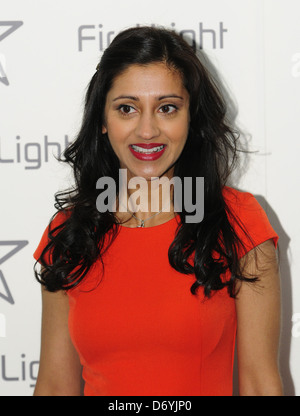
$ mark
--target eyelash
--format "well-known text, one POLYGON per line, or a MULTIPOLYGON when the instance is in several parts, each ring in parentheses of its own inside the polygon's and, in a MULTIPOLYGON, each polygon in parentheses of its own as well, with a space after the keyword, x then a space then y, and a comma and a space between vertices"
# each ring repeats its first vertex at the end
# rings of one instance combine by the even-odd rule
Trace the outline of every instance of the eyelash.
MULTIPOLYGON (((121 114, 122 116, 126 117, 130 116, 131 113, 125 113, 121 110, 124 109, 126 107, 129 109, 133 109, 134 107, 124 104, 122 104, 118 106, 117 109, 121 114)), ((176 105, 172 104, 165 104, 160 107, 160 109, 168 107, 170 108, 171 106, 174 110, 174 111, 163 113, 163 114, 167 115, 171 115, 176 112, 177 112, 178 108, 176 105)))

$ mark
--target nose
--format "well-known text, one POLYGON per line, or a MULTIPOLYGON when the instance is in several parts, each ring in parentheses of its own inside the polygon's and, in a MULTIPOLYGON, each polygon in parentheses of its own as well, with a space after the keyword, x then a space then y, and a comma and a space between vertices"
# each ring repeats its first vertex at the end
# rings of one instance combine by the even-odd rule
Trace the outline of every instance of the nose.
POLYGON ((159 136, 160 135, 160 131, 157 120, 156 119, 154 114, 146 113, 142 113, 139 118, 137 124, 135 131, 136 135, 140 138, 145 140, 149 140, 159 136))

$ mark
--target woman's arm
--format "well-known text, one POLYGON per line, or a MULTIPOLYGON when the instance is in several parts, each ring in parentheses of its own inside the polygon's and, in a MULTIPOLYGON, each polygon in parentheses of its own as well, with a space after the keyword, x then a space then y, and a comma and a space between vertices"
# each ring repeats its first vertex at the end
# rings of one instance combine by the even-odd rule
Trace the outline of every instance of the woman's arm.
POLYGON ((68 328, 68 320, 69 306, 68 297, 64 291, 53 293, 49 292, 42 288, 42 324, 41 351, 39 371, 35 389, 34 396, 80 396, 82 392, 81 365, 76 351, 71 341, 68 328))
POLYGON ((236 300, 237 320, 237 343, 239 378, 239 392, 241 396, 277 396, 283 394, 282 386, 278 366, 278 355, 280 331, 280 279, 276 252, 272 239, 257 246, 255 259, 255 249, 248 253, 241 261, 244 268, 244 274, 250 276, 258 276, 260 280, 256 283, 241 282, 236 300))

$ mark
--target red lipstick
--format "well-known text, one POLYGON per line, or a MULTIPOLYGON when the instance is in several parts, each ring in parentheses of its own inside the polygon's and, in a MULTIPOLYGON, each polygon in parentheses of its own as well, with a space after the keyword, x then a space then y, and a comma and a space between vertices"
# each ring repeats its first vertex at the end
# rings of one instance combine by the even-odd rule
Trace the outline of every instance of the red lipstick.
POLYGON ((166 148, 166 145, 159 143, 146 143, 148 144, 142 143, 138 143, 136 144, 130 145, 129 148, 132 154, 138 159, 144 161, 154 161, 160 158, 164 152, 166 148))

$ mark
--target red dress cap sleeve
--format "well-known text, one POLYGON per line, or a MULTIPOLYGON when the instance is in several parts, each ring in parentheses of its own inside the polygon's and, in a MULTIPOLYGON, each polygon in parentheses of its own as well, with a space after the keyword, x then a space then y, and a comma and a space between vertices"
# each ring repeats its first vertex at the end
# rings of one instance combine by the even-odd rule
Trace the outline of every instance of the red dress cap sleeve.
POLYGON ((226 203, 231 212, 228 217, 237 235, 245 246, 239 248, 239 257, 241 257, 249 251, 260 244, 272 238, 276 249, 277 247, 279 237, 271 225, 267 216, 264 210, 255 198, 251 193, 238 191, 232 188, 224 187, 223 195, 226 203))
MULTIPOLYGON (((39 261, 41 255, 44 249, 49 242, 49 226, 51 231, 52 230, 63 223, 69 216, 70 214, 64 211, 59 211, 55 216, 51 222, 49 223, 44 231, 40 241, 34 253, 33 254, 33 258, 34 256, 35 260, 39 261)), ((47 264, 51 264, 51 251, 48 251, 45 255, 45 260, 47 264)))

